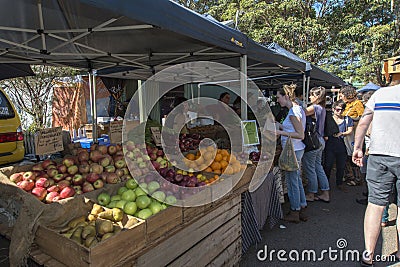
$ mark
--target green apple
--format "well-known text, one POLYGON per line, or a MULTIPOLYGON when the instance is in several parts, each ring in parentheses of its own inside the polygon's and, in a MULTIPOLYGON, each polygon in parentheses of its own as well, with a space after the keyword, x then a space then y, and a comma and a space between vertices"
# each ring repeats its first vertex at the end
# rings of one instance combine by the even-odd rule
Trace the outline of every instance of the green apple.
POLYGON ((100 194, 99 194, 97 198, 98 203, 102 206, 106 206, 111 202, 111 198, 110 195, 104 192, 100 194))
POLYGON ((144 190, 140 188, 136 188, 135 191, 136 196, 138 197, 143 195, 147 195, 145 191, 144 190))
POLYGON ((137 210, 137 206, 135 202, 127 202, 124 207, 123 211, 127 214, 129 215, 133 215, 135 214, 137 210))
POLYGON ((166 203, 170 205, 172 205, 176 203, 177 201, 175 197, 176 196, 169 195, 171 196, 167 196, 165 200, 166 203))
POLYGON ((124 192, 128 190, 128 188, 126 187, 120 187, 117 192, 118 195, 122 195, 124 192))
POLYGON ((154 198, 158 201, 163 202, 165 201, 166 196, 164 192, 160 191, 157 191, 153 193, 152 196, 154 198))
POLYGON ((152 210, 145 208, 147 209, 140 210, 137 215, 138 218, 146 220, 144 219, 146 219, 153 215, 151 211, 152 210))
POLYGON ((156 214, 162 210, 162 207, 160 203, 156 202, 152 202, 149 206, 148 208, 150 209, 153 215, 156 214))
POLYGON ((116 207, 116 203, 119 201, 111 201, 107 206, 107 208, 111 208, 111 209, 116 207))
POLYGON ((115 195, 111 197, 111 201, 118 201, 122 199, 121 196, 122 195, 115 195))
POLYGON ((146 195, 142 195, 137 197, 136 202, 138 208, 143 209, 147 208, 150 204, 151 203, 151 199, 146 195))
POLYGON ((128 202, 125 200, 119 200, 116 204, 115 208, 116 206, 116 208, 120 208, 122 211, 124 207, 124 205, 128 202))
POLYGON ((138 184, 137 183, 134 179, 128 179, 125 184, 126 188, 131 189, 133 189, 137 188, 138 184))
POLYGON ((125 201, 130 202, 135 201, 136 197, 136 195, 134 191, 132 190, 128 190, 124 192, 123 191, 121 198, 123 200, 127 200, 125 201))
POLYGON ((148 191, 150 194, 154 192, 160 188, 160 184, 156 181, 151 181, 147 186, 148 191))

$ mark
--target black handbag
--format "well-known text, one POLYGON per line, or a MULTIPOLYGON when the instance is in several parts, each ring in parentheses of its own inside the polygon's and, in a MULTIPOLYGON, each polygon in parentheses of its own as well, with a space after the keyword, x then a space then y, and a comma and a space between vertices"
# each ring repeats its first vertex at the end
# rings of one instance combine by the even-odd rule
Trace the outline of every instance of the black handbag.
POLYGON ((314 150, 319 149, 322 145, 319 139, 317 129, 317 124, 316 119, 312 118, 311 116, 307 116, 306 119, 306 127, 305 127, 303 143, 305 144, 305 152, 311 151, 314 150))

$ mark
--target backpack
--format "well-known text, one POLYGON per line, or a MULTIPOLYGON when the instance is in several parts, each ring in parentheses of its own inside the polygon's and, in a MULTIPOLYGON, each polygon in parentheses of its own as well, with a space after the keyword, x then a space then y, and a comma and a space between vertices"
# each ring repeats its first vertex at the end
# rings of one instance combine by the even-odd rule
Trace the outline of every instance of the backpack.
POLYGON ((319 140, 317 128, 317 123, 316 119, 312 118, 311 116, 307 116, 306 119, 306 124, 304 134, 304 139, 302 140, 306 147, 305 148, 305 152, 306 152, 318 149, 322 146, 321 142, 319 140))

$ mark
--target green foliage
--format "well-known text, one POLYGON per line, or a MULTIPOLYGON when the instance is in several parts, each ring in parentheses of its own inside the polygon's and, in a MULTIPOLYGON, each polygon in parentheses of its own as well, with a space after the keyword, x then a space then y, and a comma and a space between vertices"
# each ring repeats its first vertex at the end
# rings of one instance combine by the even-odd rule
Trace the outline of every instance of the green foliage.
POLYGON ((399 25, 400 5, 399 1, 393 0, 266 0, 213 0, 193 1, 176 1, 200 13, 208 13, 220 21, 232 20, 237 21, 238 29, 257 41, 266 44, 274 42, 303 58, 343 78, 353 81, 383 83, 381 79, 381 69, 383 60, 388 57, 400 55, 400 30, 399 25))

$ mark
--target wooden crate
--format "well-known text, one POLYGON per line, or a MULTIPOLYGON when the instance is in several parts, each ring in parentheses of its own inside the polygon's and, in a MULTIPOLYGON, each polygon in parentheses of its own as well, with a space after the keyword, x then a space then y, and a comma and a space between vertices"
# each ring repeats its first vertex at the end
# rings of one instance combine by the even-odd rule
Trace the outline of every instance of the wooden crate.
POLYGON ((186 203, 190 204, 194 204, 192 206, 183 208, 183 223, 187 223, 192 221, 204 215, 207 206, 211 206, 212 193, 211 189, 212 188, 208 186, 203 189, 201 193, 193 195, 190 199, 188 199, 186 203), (199 203, 203 203, 205 202, 209 204, 202 205, 198 205, 199 203))
MULTIPOLYGON (((243 192, 247 190, 248 188, 254 173, 256 169, 256 167, 252 165, 248 165, 243 174, 233 188, 233 191, 237 191, 240 190, 240 192, 243 192)), ((238 179, 237 177, 235 181, 238 179)))
POLYGON ((162 238, 169 234, 179 227, 183 222, 183 209, 180 207, 174 207, 172 206, 152 216, 145 220, 146 228, 146 238, 147 242, 152 242, 162 238))
POLYGON ((150 266, 154 267, 159 266, 205 266, 218 259, 219 262, 227 261, 233 256, 222 253, 228 248, 237 246, 241 235, 241 200, 239 195, 224 202, 218 207, 207 212, 204 216, 181 228, 182 229, 163 241, 155 244, 144 253, 126 261, 123 266, 150 266))
POLYGON ((76 267, 81 266, 94 266, 98 267, 105 266, 116 266, 120 261, 141 250, 146 246, 146 225, 143 221, 139 221, 139 223, 129 229, 125 230, 110 238, 101 242, 97 245, 91 248, 87 248, 84 246, 79 244, 72 240, 67 238, 53 230, 40 225, 36 233, 35 242, 39 249, 66 266, 76 267))

